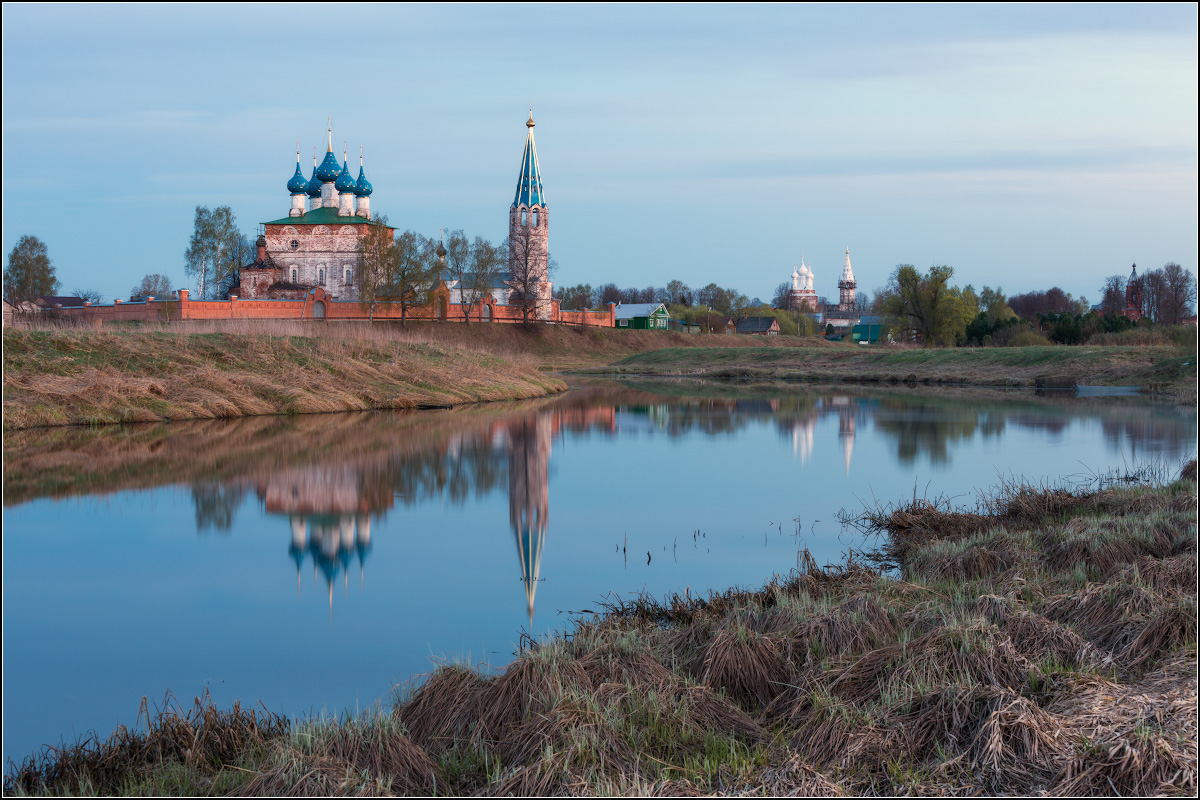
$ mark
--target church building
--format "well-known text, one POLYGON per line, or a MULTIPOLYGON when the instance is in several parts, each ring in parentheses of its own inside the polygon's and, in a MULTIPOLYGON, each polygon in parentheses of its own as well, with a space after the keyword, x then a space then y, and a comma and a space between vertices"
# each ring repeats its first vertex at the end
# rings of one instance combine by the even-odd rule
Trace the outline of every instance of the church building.
POLYGON ((810 267, 805 265, 802 257, 799 269, 794 266, 792 277, 792 288, 788 294, 788 310, 800 310, 807 306, 807 312, 817 312, 817 296, 814 289, 814 277, 810 267))
POLYGON ((333 300, 356 301, 359 295, 355 279, 358 240, 367 233, 371 216, 369 199, 373 189, 365 174, 360 151, 360 168, 357 180, 351 175, 345 150, 342 165, 338 165, 332 147, 332 132, 330 124, 326 156, 318 165, 315 154, 312 177, 306 180, 302 173, 298 148, 295 173, 285 186, 292 197, 288 217, 264 223, 264 231, 257 239, 258 253, 254 262, 241 268, 240 298, 245 299, 302 299, 313 289, 320 288, 333 300))

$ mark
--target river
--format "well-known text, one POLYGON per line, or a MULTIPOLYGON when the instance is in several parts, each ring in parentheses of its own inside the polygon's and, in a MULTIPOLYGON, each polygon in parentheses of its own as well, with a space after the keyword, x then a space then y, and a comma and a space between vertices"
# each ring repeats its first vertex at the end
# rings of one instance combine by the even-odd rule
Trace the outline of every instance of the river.
POLYGON ((383 412, 13 432, 4 441, 4 759, 21 759, 44 746, 135 723, 143 695, 154 708, 170 692, 186 707, 206 691, 222 706, 239 700, 293 716, 369 709, 444 660, 498 669, 510 660, 523 634, 539 637, 570 629, 574 617, 601 611, 605 598, 756 586, 794 567, 802 547, 824 564, 872 544, 837 522, 838 511, 920 496, 946 496, 963 506, 1003 479, 1093 481, 1104 475, 1154 463, 1172 471, 1196 453, 1196 410, 1135 396, 1099 397, 982 390, 837 389, 659 380, 581 382, 564 395, 533 401, 424 412, 383 412))

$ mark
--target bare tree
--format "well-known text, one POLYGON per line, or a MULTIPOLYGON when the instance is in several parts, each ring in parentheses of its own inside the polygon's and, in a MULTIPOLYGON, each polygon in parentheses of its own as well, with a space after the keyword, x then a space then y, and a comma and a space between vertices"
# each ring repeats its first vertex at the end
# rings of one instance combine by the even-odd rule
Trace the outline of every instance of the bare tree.
POLYGON ((790 293, 792 288, 791 284, 785 281, 779 284, 775 290, 772 302, 772 307, 779 309, 788 309, 790 304, 790 293))
POLYGON ((471 315, 478 305, 485 303, 491 289, 498 281, 507 258, 503 245, 497 246, 478 236, 470 243, 460 229, 450 233, 446 242, 445 268, 448 276, 457 281, 460 294, 460 308, 464 321, 469 323, 471 315))
POLYGON ((355 281, 360 303, 368 312, 369 321, 373 322, 374 309, 377 302, 389 293, 394 277, 396 260, 395 245, 392 229, 388 227, 387 216, 377 215, 369 224, 366 234, 358 239, 356 246, 357 258, 355 273, 355 281))
POLYGON ((144 276, 140 284, 131 289, 130 296, 130 301, 140 301, 152 296, 158 299, 167 299, 172 292, 170 279, 162 274, 156 273, 144 276))
POLYGON ((1125 303, 1125 289, 1126 277, 1118 274, 1107 277, 1101 289, 1101 313, 1112 316, 1119 315, 1123 312, 1125 303))
POLYGON ((544 240, 538 236, 533 226, 520 226, 504 245, 508 257, 509 269, 508 284, 510 288, 509 304, 520 306, 523 324, 528 328, 536 320, 547 315, 552 301, 549 278, 557 269, 557 263, 544 249, 544 240))
POLYGON ((665 287, 667 293, 671 304, 687 306, 692 305, 694 294, 688 285, 678 280, 671 280, 665 287))
POLYGON ((84 289, 76 288, 71 291, 71 295, 82 299, 95 305, 100 303, 103 299, 102 293, 94 289, 84 289))
POLYGON ((610 282, 600 287, 597 291, 599 298, 599 303, 602 308, 612 303, 617 303, 622 302, 622 292, 616 284, 610 282))
POLYGON ((1180 324, 1183 319, 1192 315, 1197 296, 1197 284, 1195 275, 1173 262, 1169 262, 1162 268, 1164 296, 1163 300, 1164 322, 1171 324, 1180 324))

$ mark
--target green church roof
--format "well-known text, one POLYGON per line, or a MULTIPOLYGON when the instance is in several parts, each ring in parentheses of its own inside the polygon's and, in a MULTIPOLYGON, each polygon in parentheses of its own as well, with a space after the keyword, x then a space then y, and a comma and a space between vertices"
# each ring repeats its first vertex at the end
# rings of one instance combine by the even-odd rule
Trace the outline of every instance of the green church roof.
POLYGON ((269 225, 315 225, 319 224, 328 225, 366 224, 370 221, 365 218, 358 216, 338 216, 339 208, 323 207, 308 212, 302 216, 294 217, 287 217, 263 223, 269 225))

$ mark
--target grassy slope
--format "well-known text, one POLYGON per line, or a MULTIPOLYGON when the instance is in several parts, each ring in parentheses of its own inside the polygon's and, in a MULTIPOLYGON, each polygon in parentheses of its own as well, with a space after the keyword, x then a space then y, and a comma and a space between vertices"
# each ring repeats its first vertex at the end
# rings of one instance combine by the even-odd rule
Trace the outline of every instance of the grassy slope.
POLYGON ((898 349, 881 346, 867 348, 846 346, 803 350, 768 347, 752 349, 665 349, 630 356, 614 365, 613 371, 649 374, 680 374, 719 377, 766 377, 823 380, 898 381, 908 380, 1001 385, 1032 385, 1038 376, 1067 376, 1084 385, 1139 385, 1152 390, 1178 392, 1196 383, 1196 350, 1167 347, 1060 347, 927 349, 898 349))
POLYGON ((1193 460, 1177 482, 1085 492, 1009 487, 977 513, 955 513, 924 501, 876 511, 863 519, 890 534, 883 557, 896 560, 897 578, 854 563, 823 570, 811 562, 759 590, 622 602, 563 636, 525 651, 498 676, 487 677, 458 666, 441 667, 394 708, 353 720, 289 723, 199 704, 191 712, 159 715, 148 736, 119 731, 107 742, 80 746, 9 769, 4 791, 111 793, 395 794, 772 794, 1194 794, 1196 789, 1196 468, 1193 460))
POLYGON ((276 336, 232 333, 98 332, 5 330, 4 335, 4 427, 10 429, 50 425, 89 424, 340 411, 449 405, 492 400, 530 398, 566 389, 562 380, 541 373, 534 365, 477 351, 376 337, 276 336))

